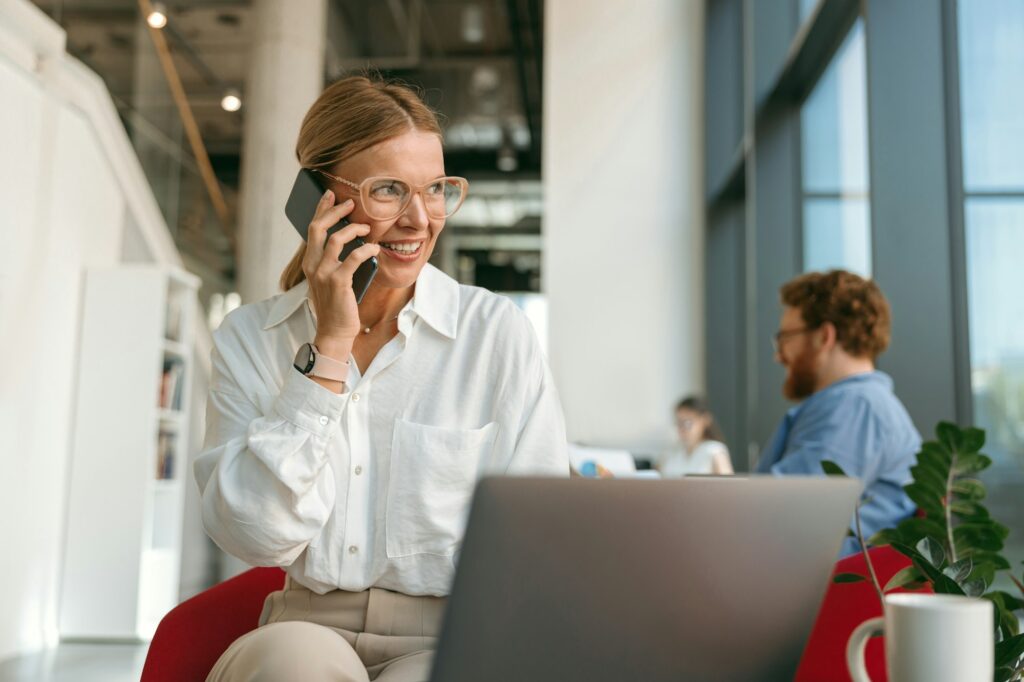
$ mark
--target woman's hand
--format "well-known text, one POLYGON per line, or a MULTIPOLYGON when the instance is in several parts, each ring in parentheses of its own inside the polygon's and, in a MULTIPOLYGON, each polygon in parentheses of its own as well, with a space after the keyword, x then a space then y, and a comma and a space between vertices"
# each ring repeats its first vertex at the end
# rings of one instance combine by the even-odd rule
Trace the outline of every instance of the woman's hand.
POLYGON ((371 229, 367 224, 351 223, 326 239, 327 231, 353 210, 354 202, 350 199, 335 206, 333 192, 328 190, 321 199, 308 229, 308 240, 302 267, 309 284, 309 297, 316 313, 317 332, 314 344, 325 356, 347 362, 353 344, 361 329, 358 308, 353 288, 353 274, 362 263, 379 254, 380 248, 378 244, 366 244, 356 249, 341 263, 338 258, 345 245, 357 237, 366 237, 371 229))

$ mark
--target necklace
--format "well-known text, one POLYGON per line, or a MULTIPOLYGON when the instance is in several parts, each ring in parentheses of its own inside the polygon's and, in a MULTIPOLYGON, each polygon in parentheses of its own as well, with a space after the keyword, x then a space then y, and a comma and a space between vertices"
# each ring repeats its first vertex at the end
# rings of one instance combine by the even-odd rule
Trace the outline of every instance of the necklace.
POLYGON ((372 325, 367 326, 363 328, 362 333, 366 335, 370 334, 373 328, 378 326, 383 323, 387 323, 395 320, 399 317, 401 313, 395 316, 385 320, 385 319, 380 320, 372 325))

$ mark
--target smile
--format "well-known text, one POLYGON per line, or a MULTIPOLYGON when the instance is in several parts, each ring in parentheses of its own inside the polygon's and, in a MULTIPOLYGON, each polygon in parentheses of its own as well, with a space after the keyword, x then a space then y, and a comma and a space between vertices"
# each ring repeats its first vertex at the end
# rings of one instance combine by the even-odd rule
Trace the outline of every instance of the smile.
POLYGON ((424 242, 422 241, 414 241, 410 242, 379 242, 383 253, 391 257, 400 260, 410 260, 415 258, 419 253, 424 242))

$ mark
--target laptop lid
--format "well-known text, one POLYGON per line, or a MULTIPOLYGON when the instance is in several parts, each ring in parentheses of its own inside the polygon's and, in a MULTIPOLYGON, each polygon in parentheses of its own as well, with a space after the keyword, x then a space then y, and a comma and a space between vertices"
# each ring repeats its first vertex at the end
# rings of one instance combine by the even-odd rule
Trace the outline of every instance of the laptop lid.
POLYGON ((842 478, 726 478, 671 481, 501 478, 483 479, 477 488, 431 678, 435 682, 585 681, 792 680, 861 489, 858 480, 842 478))

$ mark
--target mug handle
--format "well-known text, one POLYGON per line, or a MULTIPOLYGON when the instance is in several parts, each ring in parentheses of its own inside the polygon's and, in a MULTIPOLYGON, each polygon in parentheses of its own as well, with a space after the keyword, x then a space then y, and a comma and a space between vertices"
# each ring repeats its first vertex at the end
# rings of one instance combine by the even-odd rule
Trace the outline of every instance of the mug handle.
POLYGON ((884 633, 884 617, 877 617, 865 621, 856 628, 848 641, 846 653, 848 670, 854 682, 870 682, 864 660, 865 651, 868 639, 876 633, 884 633))

